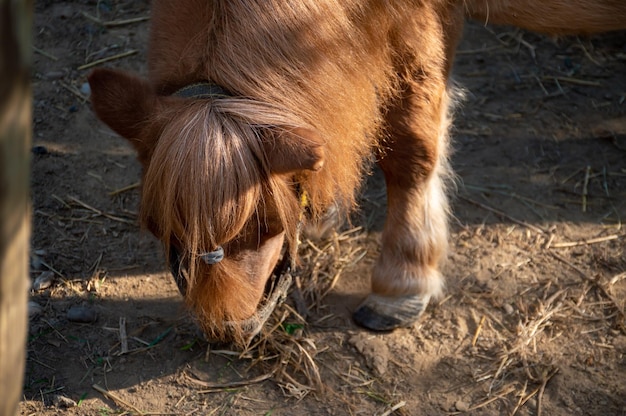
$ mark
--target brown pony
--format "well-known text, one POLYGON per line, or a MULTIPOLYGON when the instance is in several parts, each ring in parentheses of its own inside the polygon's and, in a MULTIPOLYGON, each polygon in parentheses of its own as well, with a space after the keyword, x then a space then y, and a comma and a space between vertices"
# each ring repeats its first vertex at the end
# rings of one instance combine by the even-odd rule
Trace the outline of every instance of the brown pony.
POLYGON ((97 69, 90 76, 93 106, 99 118, 134 145, 144 169, 140 218, 143 224, 162 241, 186 301, 210 338, 241 338, 244 332, 236 325, 254 315, 285 242, 288 251, 295 254, 302 193, 308 195, 310 216, 315 220, 331 207, 347 213, 353 206, 363 171, 374 158, 385 174, 389 210, 382 237, 382 250, 372 273, 372 292, 354 314, 357 323, 377 331, 413 324, 432 297, 440 294, 444 283, 438 267, 446 252, 448 207, 444 184, 449 172, 447 153, 450 96, 448 80, 454 52, 466 15, 488 22, 511 24, 549 33, 576 33, 620 29, 626 25, 625 0, 177 0, 154 0, 149 51, 149 81, 117 70, 97 69))

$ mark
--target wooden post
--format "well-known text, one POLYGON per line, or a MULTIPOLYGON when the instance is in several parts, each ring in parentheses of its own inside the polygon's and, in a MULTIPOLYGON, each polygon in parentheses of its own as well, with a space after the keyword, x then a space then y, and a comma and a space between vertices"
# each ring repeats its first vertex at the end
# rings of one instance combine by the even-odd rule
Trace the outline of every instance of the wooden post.
POLYGON ((31 53, 32 0, 0 0, 0 416, 16 416, 22 392, 25 361, 27 322, 28 270, 30 227, 29 171, 29 157, 31 144, 31 87, 30 83, 31 53))

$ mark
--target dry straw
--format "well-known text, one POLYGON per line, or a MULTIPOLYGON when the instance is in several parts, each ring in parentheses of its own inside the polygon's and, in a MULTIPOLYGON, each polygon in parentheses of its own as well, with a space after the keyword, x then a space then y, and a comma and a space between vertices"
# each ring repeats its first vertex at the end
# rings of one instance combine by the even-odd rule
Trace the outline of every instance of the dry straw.
POLYGON ((316 343, 314 338, 308 334, 308 323, 306 318, 311 312, 319 309, 324 299, 334 287, 342 273, 364 257, 365 251, 358 242, 364 237, 361 228, 354 228, 335 235, 320 245, 310 240, 303 241, 299 250, 300 258, 300 267, 292 274, 295 281, 288 301, 276 308, 260 332, 243 350, 227 350, 211 351, 210 346, 207 354, 227 354, 249 362, 248 370, 260 371, 262 375, 233 382, 213 383, 200 380, 188 373, 184 373, 184 380, 190 384, 201 388, 202 393, 214 392, 258 383, 271 379, 279 386, 285 396, 301 399, 310 393, 325 391, 317 357, 323 350, 316 343))

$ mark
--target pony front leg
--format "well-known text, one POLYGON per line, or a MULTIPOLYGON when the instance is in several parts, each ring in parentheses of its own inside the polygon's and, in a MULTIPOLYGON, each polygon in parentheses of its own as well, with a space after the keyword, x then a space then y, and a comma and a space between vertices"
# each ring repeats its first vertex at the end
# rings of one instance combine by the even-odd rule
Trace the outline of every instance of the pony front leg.
POLYGON ((439 265, 446 253, 448 242, 448 206, 444 183, 449 171, 447 159, 448 102, 445 81, 438 84, 415 81, 407 86, 402 97, 390 110, 387 118, 390 136, 388 147, 379 160, 379 165, 384 172, 387 188, 387 216, 382 236, 381 252, 373 270, 372 281, 372 292, 358 308, 353 317, 356 323, 370 329, 383 331, 412 325, 422 314, 431 298, 441 294, 444 284, 439 265))

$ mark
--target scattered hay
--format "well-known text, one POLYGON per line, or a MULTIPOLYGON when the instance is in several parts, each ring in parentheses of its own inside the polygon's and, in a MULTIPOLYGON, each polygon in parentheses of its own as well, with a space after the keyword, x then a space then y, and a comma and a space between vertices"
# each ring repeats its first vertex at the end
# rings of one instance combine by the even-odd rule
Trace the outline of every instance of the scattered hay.
MULTIPOLYGON (((483 234, 483 226, 477 226, 475 231, 459 223, 468 239, 479 237, 490 243, 501 245, 504 241, 527 255, 527 259, 515 265, 506 265, 499 271, 492 274, 494 280, 508 273, 523 272, 516 270, 534 262, 559 264, 554 269, 564 268, 575 273, 566 273, 562 276, 536 276, 509 299, 514 308, 490 291, 475 287, 476 281, 463 281, 459 291, 468 304, 477 324, 462 348, 478 365, 470 371, 474 384, 465 384, 473 392, 455 405, 456 409, 448 414, 460 414, 474 411, 501 400, 509 415, 515 415, 532 399, 538 416, 544 411, 543 396, 549 382, 562 371, 563 359, 554 345, 571 337, 563 336, 574 327, 591 350, 588 360, 594 361, 599 349, 612 350, 613 346, 602 341, 596 342, 593 337, 595 333, 626 334, 624 302, 616 298, 613 287, 626 276, 619 268, 624 262, 616 262, 617 273, 608 278, 575 264, 574 250, 594 245, 612 245, 618 249, 625 236, 618 216, 617 224, 605 227, 598 234, 571 239, 559 234, 559 227, 536 210, 557 210, 562 208, 516 194, 497 185, 473 185, 463 184, 459 199, 515 224, 505 233, 496 233, 495 242, 490 241, 491 236, 483 234), (478 192, 485 201, 501 202, 489 197, 504 197, 522 204, 544 221, 536 225, 520 219, 503 209, 496 209, 488 202, 479 202, 465 195, 478 192), (484 301, 493 305, 502 305, 503 316, 484 307, 484 301)), ((595 171, 587 164, 559 182, 563 185, 578 176, 574 188, 579 199, 573 203, 583 213, 589 213, 591 201, 601 199, 611 201, 608 177, 613 175, 605 169, 595 171), (604 193, 591 193, 591 184, 604 193)))
POLYGON ((223 354, 230 355, 249 362, 248 371, 253 370, 262 372, 261 376, 224 383, 214 383, 202 381, 189 374, 184 373, 184 380, 193 385, 202 387, 201 393, 217 392, 273 379, 286 397, 290 397, 300 400, 312 392, 325 392, 324 384, 320 374, 318 355, 327 350, 316 345, 314 338, 308 335, 308 323, 306 319, 312 311, 319 312, 324 299, 331 291, 344 271, 354 265, 365 256, 366 252, 358 241, 364 238, 362 228, 356 227, 332 236, 321 244, 308 240, 302 242, 299 250, 301 267, 292 273, 295 281, 288 300, 275 309, 261 331, 242 351, 225 349, 212 352, 210 344, 206 354, 223 354))
MULTIPOLYGON (((557 281, 550 277, 529 283, 513 297, 516 312, 503 317, 483 305, 495 294, 481 293, 481 303, 474 300, 471 288, 461 288, 461 297, 479 311, 476 328, 470 336, 464 351, 479 365, 472 370, 473 394, 469 401, 459 401, 457 410, 448 414, 458 414, 475 411, 502 400, 509 403, 507 414, 515 415, 531 400, 541 416, 544 391, 551 380, 560 373, 560 360, 546 349, 563 335, 564 328, 574 320, 590 323, 602 322, 604 326, 624 330, 624 309, 611 292, 611 286, 624 279, 624 273, 618 273, 606 283, 592 277, 557 253, 581 247, 615 242, 625 238, 622 231, 571 241, 559 235, 556 226, 548 224, 540 226, 519 219, 503 210, 461 195, 460 199, 487 211, 515 224, 509 231, 498 237, 498 241, 510 239, 523 251, 544 261, 560 261, 584 278, 576 282, 557 281)), ((404 413, 405 401, 387 398, 388 394, 372 390, 376 380, 370 374, 351 366, 346 370, 328 367, 319 355, 331 351, 316 344, 314 336, 309 336, 307 319, 312 315, 323 315, 324 299, 334 287, 342 274, 366 255, 364 230, 358 227, 335 235, 326 242, 303 241, 300 251, 301 267, 293 274, 294 282, 288 301, 276 308, 265 327, 249 346, 242 351, 226 351, 231 355, 249 362, 248 370, 254 369, 259 376, 221 385, 203 382, 186 377, 186 381, 205 388, 201 392, 217 392, 240 386, 272 380, 278 385, 284 396, 300 400, 311 393, 331 394, 352 409, 353 405, 343 392, 327 391, 320 373, 320 364, 352 390, 350 394, 362 394, 386 406, 382 414, 404 413)), ((538 215, 534 208, 553 210, 561 208, 495 186, 465 185, 466 190, 509 197, 521 203, 538 215)), ((524 260, 497 273, 494 277, 526 267, 532 261, 524 260)), ((589 174, 590 170, 585 167, 578 171, 587 177, 580 182, 587 189, 591 180, 602 176, 589 174)), ((585 189, 579 195, 583 201, 589 197, 585 189)), ((492 299, 490 303, 497 305, 499 301, 492 299)), ((473 237, 482 237, 478 231, 473 237)))

